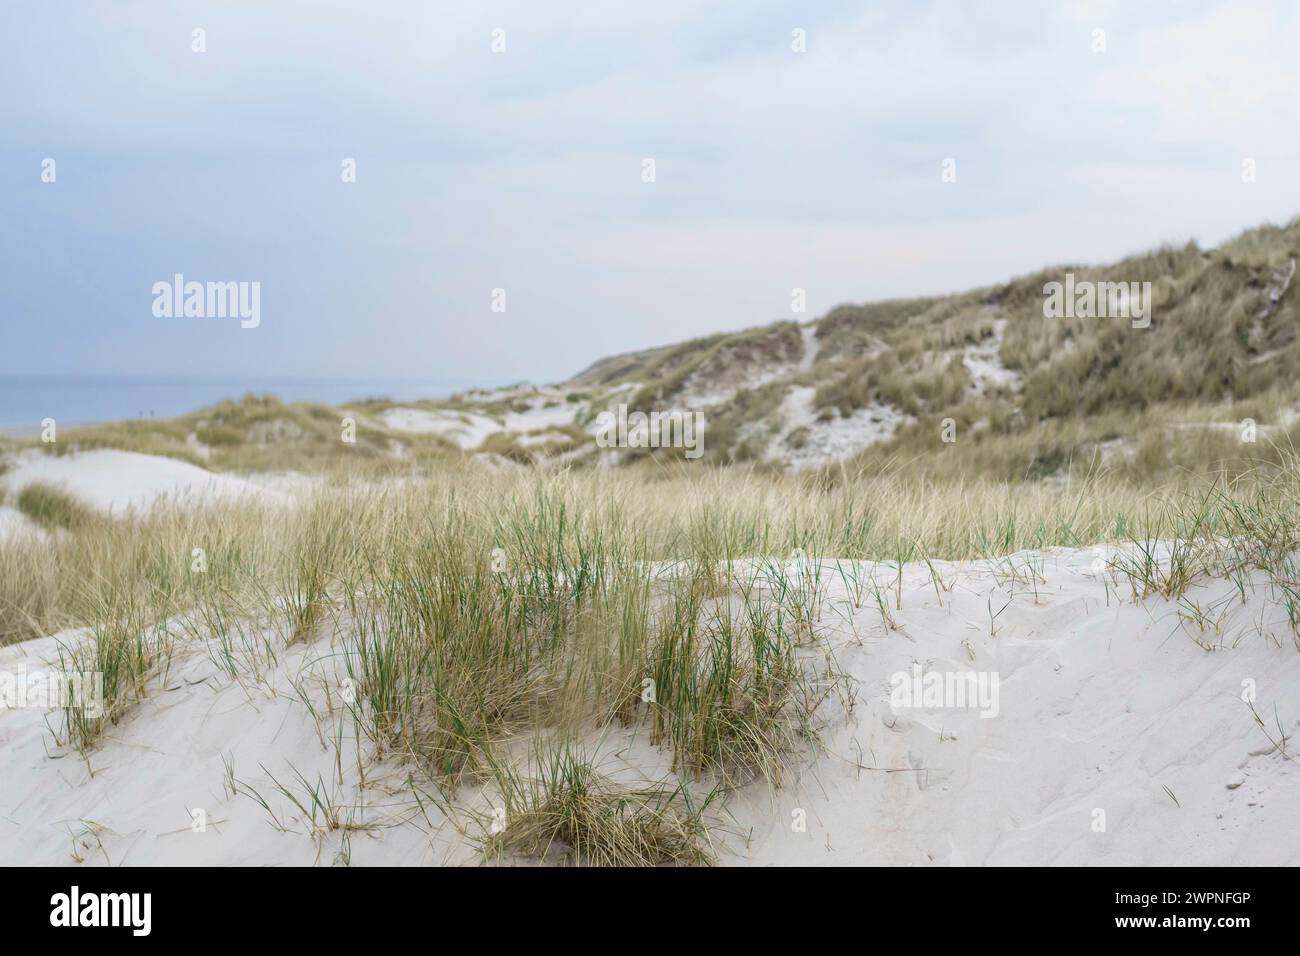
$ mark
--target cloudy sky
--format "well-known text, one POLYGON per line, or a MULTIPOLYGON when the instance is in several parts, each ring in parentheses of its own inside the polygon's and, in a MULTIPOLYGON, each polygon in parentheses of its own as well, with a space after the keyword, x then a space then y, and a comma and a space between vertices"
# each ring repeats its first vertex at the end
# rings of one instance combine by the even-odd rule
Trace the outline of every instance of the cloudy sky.
POLYGON ((791 289, 807 289, 808 319, 841 302, 962 290, 1056 263, 1103 261, 1168 241, 1214 244, 1255 223, 1285 221, 1300 212, 1300 6, 1292 2, 800 2, 395 2, 104 2, 0 0, 0 373, 417 379, 490 383, 563 378, 603 355, 791 317, 791 289), (151 285, 180 272, 188 279, 260 281, 262 324, 154 317, 151 285), (1242 160, 1254 159, 1258 181, 1242 183, 1242 160), (491 310, 494 288, 506 289, 506 312, 491 310), (356 183, 342 182, 343 160, 356 160, 356 183), (943 160, 955 160, 956 183, 942 182, 943 160), (41 182, 44 159, 55 159, 56 181, 41 182), (195 28, 205 30, 206 53, 193 52, 195 28), (655 182, 643 182, 643 160, 654 159, 655 182))

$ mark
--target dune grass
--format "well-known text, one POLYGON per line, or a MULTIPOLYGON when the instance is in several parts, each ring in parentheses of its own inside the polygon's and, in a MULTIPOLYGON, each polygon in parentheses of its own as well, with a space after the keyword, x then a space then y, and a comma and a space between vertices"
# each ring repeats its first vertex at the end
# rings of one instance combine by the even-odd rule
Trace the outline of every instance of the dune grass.
POLYGON ((488 862, 505 862, 512 854, 574 865, 615 866, 704 865, 714 861, 707 814, 718 793, 696 796, 687 785, 659 783, 639 786, 618 783, 603 773, 570 743, 539 740, 526 766, 494 765, 494 781, 501 805, 490 823, 481 851, 488 862))
MULTIPOLYGON (((1300 367, 1300 284, 1291 280, 1300 256, 1300 220, 1250 229, 1218 248, 1162 247, 1106 265, 1061 264, 997 285, 946 296, 838 306, 816 321, 816 359, 808 369, 801 365, 800 331, 789 321, 602 360, 569 383, 608 400, 618 385, 636 384, 632 406, 647 410, 699 401, 700 385, 731 378, 758 382, 710 409, 705 464, 765 460, 778 407, 793 385, 816 387, 812 408, 822 422, 884 402, 915 420, 892 439, 867 448, 849 467, 903 459, 929 474, 977 474, 998 480, 1019 481, 1089 469, 1099 444, 1119 438, 1143 449, 1116 469, 1117 476, 1150 487, 1173 479, 1180 468, 1214 467, 1171 430, 1189 419, 1227 428, 1248 418, 1275 423, 1281 410, 1294 411, 1300 399, 1295 383, 1300 367), (1069 273, 1082 282, 1151 283, 1152 322, 1142 330, 1122 318, 1046 318, 1043 287, 1069 273), (966 353, 982 345, 1012 380, 977 386, 966 353), (956 423, 958 438, 951 445, 939 439, 945 419, 956 423)), ((1258 449, 1218 440, 1208 450, 1227 467, 1247 472, 1258 449)))
POLYGON ((16 508, 45 530, 85 530, 97 525, 102 520, 94 509, 78 500, 75 496, 59 487, 45 483, 33 482, 22 488, 16 496, 16 508))
POLYGON ((88 640, 76 638, 59 642, 59 670, 68 674, 97 675, 102 682, 102 699, 92 700, 85 694, 74 695, 63 707, 60 741, 84 753, 95 744, 108 726, 118 722, 132 705, 146 695, 150 681, 165 674, 171 660, 174 638, 165 623, 153 619, 156 608, 147 603, 138 592, 122 591, 100 595, 91 611, 95 620, 88 640))
POLYGON ((174 458, 215 471, 294 471, 350 479, 361 477, 384 478, 396 471, 407 473, 419 468, 434 468, 460 453, 439 436, 391 431, 370 411, 389 404, 372 399, 339 408, 311 402, 284 403, 272 395, 249 395, 173 418, 145 418, 69 428, 60 431, 57 442, 47 444, 34 440, 14 443, 17 448, 37 449, 47 454, 63 455, 94 449, 116 449, 174 458), (352 423, 348 441, 344 440, 346 419, 352 423))
MULTIPOLYGON (((201 595, 230 591, 251 600, 279 601, 276 612, 300 638, 335 608, 323 596, 344 575, 346 586, 378 603, 385 587, 405 589, 390 599, 448 600, 452 583, 421 597, 416 589, 433 582, 476 582, 475 601, 492 584, 500 612, 558 634, 601 619, 644 618, 653 588, 642 569, 645 562, 696 562, 696 575, 709 575, 716 563, 745 557, 787 561, 796 550, 848 560, 892 560, 901 549, 934 559, 972 559, 1054 546, 1083 547, 1171 533, 1169 514, 1199 506, 1206 487, 1217 487, 1228 502, 1213 519, 1221 525, 1229 514, 1254 515, 1249 533, 1260 533, 1266 516, 1289 523, 1297 471, 1293 454, 1278 450, 1277 464, 1245 474, 1183 475, 1178 482, 1144 490, 1103 471, 1070 484, 931 479, 898 463, 868 470, 787 477, 739 468, 721 470, 660 466, 608 473, 486 472, 473 466, 447 465, 428 477, 377 486, 365 481, 326 484, 294 508, 270 508, 244 500, 190 510, 163 508, 129 518, 85 520, 52 495, 55 521, 68 532, 44 541, 0 540, 0 644, 91 623, 102 595, 127 588, 147 593, 168 615, 196 606, 201 595), (205 571, 194 572, 194 549, 203 549, 205 571), (498 549, 504 572, 491 570, 498 549)), ((413 600, 401 614, 413 615, 423 606, 413 600)))
POLYGON ((229 679, 252 685, 294 644, 321 642, 352 686, 343 713, 374 758, 405 763, 451 802, 466 787, 488 787, 508 806, 502 826, 482 843, 489 860, 519 855, 613 864, 703 863, 711 859, 709 803, 754 780, 780 788, 794 762, 818 747, 825 724, 851 710, 856 695, 819 631, 821 593, 834 570, 857 577, 860 600, 875 600, 888 627, 903 564, 921 559, 999 557, 1027 549, 1122 544, 1109 566, 1137 600, 1156 594, 1177 602, 1197 578, 1211 573, 1237 580, 1263 569, 1300 629, 1300 459, 1282 456, 1275 470, 1193 477, 1152 494, 1100 475, 1072 487, 986 482, 927 482, 906 471, 787 477, 749 470, 637 469, 607 473, 486 472, 457 466, 405 482, 324 484, 292 506, 269 507, 243 501, 68 524, 58 536, 0 542, 0 632, 7 642, 79 626, 59 639, 64 670, 102 674, 105 708, 89 713, 79 700, 64 710, 59 741, 87 753, 162 683, 176 653, 205 652, 229 679), (633 735, 664 755, 664 774, 654 780, 614 781, 577 745, 550 743, 523 762, 503 758, 515 740, 572 741, 613 729, 633 735), (877 562, 870 597, 858 561, 877 562))

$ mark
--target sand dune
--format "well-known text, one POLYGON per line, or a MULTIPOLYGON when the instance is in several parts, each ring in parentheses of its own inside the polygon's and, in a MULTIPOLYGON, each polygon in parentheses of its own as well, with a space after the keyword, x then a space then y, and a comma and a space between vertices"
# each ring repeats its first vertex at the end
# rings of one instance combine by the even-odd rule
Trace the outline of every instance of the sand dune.
MULTIPOLYGON (((858 685, 854 707, 827 714, 826 748, 797 756, 785 785, 773 792, 761 781, 733 794, 716 835, 722 864, 1300 864, 1299 766, 1273 748, 1242 696, 1253 688, 1254 706, 1275 736, 1300 726, 1300 663, 1281 607, 1259 577, 1243 602, 1229 582, 1211 580, 1191 588, 1186 600, 1222 612, 1214 629, 1202 632, 1162 599, 1133 600, 1113 578, 1098 571, 1094 551, 1026 552, 1005 560, 936 564, 907 565, 889 622, 858 590, 874 576, 893 593, 894 570, 886 565, 818 563, 827 589, 819 623, 830 647, 858 685), (996 716, 973 706, 900 704, 895 688, 919 666, 922 672, 997 679, 996 716)), ((6 863, 67 864, 74 849, 88 864, 329 863, 343 848, 341 833, 317 834, 275 783, 304 795, 301 779, 322 784, 355 823, 376 826, 352 832, 348 849, 353 864, 472 863, 477 823, 413 799, 400 763, 367 761, 366 788, 360 787, 354 731, 321 689, 338 676, 327 638, 284 651, 263 682, 236 683, 222 674, 203 644, 180 649, 172 670, 84 761, 54 748, 43 709, 0 710, 0 743, 6 754, 0 798, 0 843, 6 863), (306 688, 317 714, 335 714, 318 727, 294 687, 306 688), (264 796, 285 833, 248 791, 264 796), (231 793, 229 767, 245 792, 231 793), (194 830, 198 810, 207 829, 194 830)), ((656 778, 665 772, 665 755, 622 727, 592 730, 592 745, 627 773, 656 778)), ((75 633, 0 649, 0 670, 34 666, 75 633)), ((491 805, 492 793, 465 790, 464 804, 491 805)))
POLYGON ((106 449, 56 455, 33 451, 22 454, 0 480, 14 495, 30 484, 38 482, 61 487, 87 504, 112 515, 120 516, 130 511, 146 510, 163 501, 192 503, 206 499, 227 499, 249 496, 267 498, 279 495, 275 491, 238 477, 213 473, 178 459, 106 449))

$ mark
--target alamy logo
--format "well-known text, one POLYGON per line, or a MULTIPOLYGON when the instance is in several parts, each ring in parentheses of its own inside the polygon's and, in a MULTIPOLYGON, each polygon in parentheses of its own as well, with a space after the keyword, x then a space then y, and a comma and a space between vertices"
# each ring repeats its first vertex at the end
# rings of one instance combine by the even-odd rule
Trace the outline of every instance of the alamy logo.
POLYGON ((56 927, 131 927, 135 936, 149 936, 151 929, 151 893, 93 893, 81 894, 78 886, 72 885, 70 893, 58 893, 51 897, 50 925, 56 927))
POLYGON ((186 281, 183 274, 176 273, 171 282, 161 281, 154 283, 151 290, 154 297, 152 309, 154 316, 160 318, 239 318, 241 328, 250 329, 260 326, 260 281, 240 281, 210 282, 186 281))
POLYGON ((1090 280, 1076 281, 1073 273, 1067 273, 1064 282, 1050 281, 1043 286, 1044 301, 1043 312, 1045 318, 1130 318, 1134 329, 1144 329, 1150 326, 1152 314, 1152 301, 1151 282, 1094 282, 1090 280))
POLYGON ((654 448, 669 447, 685 448, 685 458, 693 460, 703 456, 704 413, 678 410, 628 413, 626 404, 619 404, 616 413, 607 410, 599 413, 596 420, 598 429, 596 440, 598 447, 654 448))
POLYGON ((0 670, 0 710, 24 708, 47 709, 65 709, 80 708, 91 719, 104 716, 103 672, 28 671, 25 666, 15 670, 0 670))
POLYGON ((909 708, 932 709, 979 709, 981 718, 993 718, 999 714, 999 674, 995 672, 972 671, 958 672, 923 671, 921 664, 914 664, 911 673, 900 671, 891 675, 890 707, 895 710, 909 708))

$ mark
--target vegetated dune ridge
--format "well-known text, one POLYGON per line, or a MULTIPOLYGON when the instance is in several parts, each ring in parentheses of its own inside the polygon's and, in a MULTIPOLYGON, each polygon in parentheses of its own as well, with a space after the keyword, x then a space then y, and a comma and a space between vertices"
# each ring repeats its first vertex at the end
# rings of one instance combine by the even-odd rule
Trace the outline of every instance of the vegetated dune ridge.
MULTIPOLYGON (((453 486, 444 498, 381 501, 370 514, 356 498, 316 513, 310 497, 265 533, 291 574, 251 573, 267 583, 247 604, 228 604, 226 586, 173 600, 156 661, 92 738, 69 741, 62 712, 30 707, 0 711, 0 862, 54 864, 621 862, 977 864, 997 863, 1298 864, 1300 831, 1294 824, 1300 778, 1289 741, 1300 724, 1300 661, 1294 628, 1294 511, 1264 512, 1288 528, 1251 543, 1242 525, 1212 526, 1196 547, 1138 537, 1129 545, 1084 549, 1041 548, 990 559, 928 563, 901 549, 894 560, 837 559, 815 547, 762 560, 740 552, 729 561, 683 563, 596 544, 629 532, 591 487, 559 500, 605 519, 584 538, 530 477, 474 497, 453 486), (445 614, 444 591, 471 613, 408 631, 418 643, 449 641, 523 594, 531 617, 553 600, 560 613, 542 619, 540 654, 518 671, 487 655, 509 695, 526 695, 544 719, 492 725, 472 740, 383 731, 377 689, 362 657, 403 634, 402 608, 445 614), (899 706, 892 682, 919 664, 925 673, 998 675, 996 715, 960 706, 899 706), (730 710, 698 689, 718 675, 709 663, 735 619, 744 639, 791 666, 754 673, 752 652, 736 652, 724 691, 760 708, 730 710), (545 525, 534 542, 481 530, 451 538, 412 519, 442 513, 453 530, 477 508, 518 509, 504 528, 545 525), (414 537, 377 582, 344 566, 375 564, 330 548, 388 521, 396 537, 372 541, 376 557, 414 537), (789 746, 778 763, 735 738, 698 742, 690 728, 714 719, 789 746), (600 657, 589 643, 622 628, 638 640, 624 663, 600 657), (648 581, 647 634, 628 623, 630 583, 648 581), (574 604, 573 595, 605 567, 617 586, 574 604), (498 577, 486 570, 498 542, 513 556, 498 577), (531 684, 538 669, 563 671, 563 683, 531 684), (608 703, 584 712, 582 702, 614 687, 608 703), (684 641, 699 643, 699 654, 672 658, 684 641), (448 747, 467 761, 444 773, 448 747), (640 692, 647 673, 658 681, 651 701, 640 692), (598 615, 588 632, 576 607, 598 615), (675 708, 694 708, 679 728, 675 708)), ((88 646, 100 655, 119 646, 110 613, 97 626, 0 647, 0 672, 32 674, 88 646)), ((656 522, 682 512, 721 516, 672 494, 656 522)), ((1245 499, 1224 500, 1215 520, 1242 520, 1245 499)), ((156 623, 121 630, 127 638, 159 631, 156 623)), ((213 549, 211 576, 221 576, 221 550, 213 549)), ((163 570, 145 568, 151 595, 163 570)), ((508 625, 484 638, 510 639, 508 625)), ((202 524, 175 539, 188 545, 202 524)), ((129 625, 147 621, 130 607, 129 625)))
POLYGON ((931 471, 959 465, 1002 478, 1055 475, 1105 449, 1115 464, 1140 470, 1152 463, 1132 460, 1185 454, 1169 432, 1178 425, 1233 428, 1246 419, 1281 430, 1294 424, 1300 307, 1295 279, 1300 252, 1300 219, 1283 226, 1255 227, 1214 249, 1165 247, 1104 265, 1063 264, 992 286, 953 295, 842 305, 811 321, 799 316, 734 333, 722 333, 600 360, 562 386, 604 406, 607 391, 634 407, 706 410, 711 461, 758 461, 806 469, 840 462, 877 463, 897 454, 934 457, 923 462, 931 471), (1150 324, 1115 315, 1045 316, 1046 287, 1070 277, 1080 285, 1149 283, 1150 324), (959 437, 955 448, 941 448, 936 437, 947 420, 959 437))
POLYGON ((137 420, 61 431, 57 450, 115 448, 174 457, 220 472, 375 470, 428 467, 467 457, 489 467, 603 468, 644 464, 658 455, 653 447, 606 447, 599 442, 602 411, 699 415, 704 427, 700 463, 791 470, 883 468, 901 460, 938 481, 974 474, 1003 481, 1070 480, 1101 466, 1134 482, 1159 482, 1182 470, 1221 466, 1240 472, 1300 437, 1300 281, 1300 221, 1251 229, 1215 248, 1163 247, 1106 265, 1057 265, 1002 283, 953 295, 839 305, 818 318, 797 314, 766 324, 602 359, 565 382, 468 391, 444 400, 397 403, 378 396, 336 407, 250 395, 172 419, 137 420), (1079 286, 1149 284, 1149 322, 1136 329, 1129 315, 1047 317, 1045 288, 1069 277, 1079 286), (354 423, 353 442, 341 441, 343 420, 354 423))
MULTIPOLYGON (((819 561, 825 582, 823 637, 860 688, 852 713, 830 714, 825 746, 795 759, 781 789, 754 782, 733 793, 710 838, 723 864, 1300 864, 1300 767, 1271 744, 1300 727, 1300 655, 1285 634, 1285 608, 1267 598, 1262 580, 1243 604, 1229 582, 1211 580, 1190 590, 1189 601, 1226 610, 1219 635, 1198 632, 1163 598, 1136 604, 1093 567, 1093 551, 1015 554, 1004 561, 937 565, 940 589, 926 564, 907 565, 892 629, 873 606, 854 609, 853 586, 829 560, 819 561), (929 671, 998 673, 997 716, 981 717, 976 709, 890 707, 891 676, 920 662, 929 671), (1242 695, 1246 681, 1255 682, 1261 729, 1242 695)), ((371 762, 328 693, 338 647, 327 640, 290 649, 257 686, 242 686, 221 673, 208 647, 189 647, 137 708, 85 759, 53 748, 45 711, 0 711, 0 740, 7 768, 0 798, 0 856, 6 864, 308 864, 346 860, 359 864, 470 863, 500 801, 491 787, 466 787, 449 809, 409 785, 409 769, 394 761, 371 762), (202 812, 207 832, 194 831, 195 811, 202 812)), ((582 743, 602 767, 631 785, 658 779, 670 761, 638 731, 616 726, 594 729, 582 743)), ((65 635, 0 648, 0 669, 35 668, 65 635)), ((852 573, 894 582, 894 568, 855 565, 852 573)))

